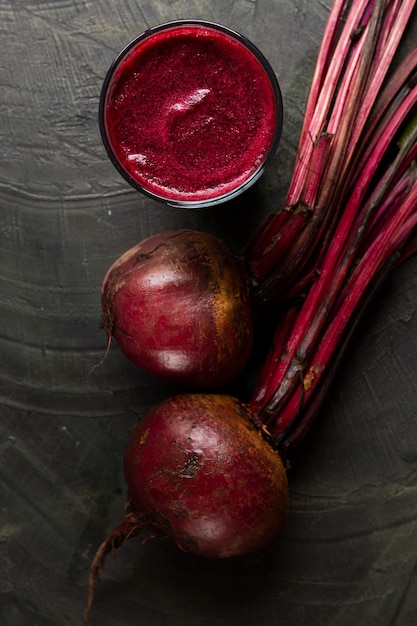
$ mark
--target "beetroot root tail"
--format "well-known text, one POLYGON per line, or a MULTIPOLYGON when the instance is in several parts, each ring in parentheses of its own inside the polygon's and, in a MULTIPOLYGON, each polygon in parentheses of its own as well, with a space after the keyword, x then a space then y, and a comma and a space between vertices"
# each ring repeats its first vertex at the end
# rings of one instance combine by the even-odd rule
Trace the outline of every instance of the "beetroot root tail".
POLYGON ((104 354, 100 360, 90 368, 89 373, 90 375, 103 364, 109 353, 112 340, 112 336, 111 332, 107 332, 107 338, 106 349, 104 354))
POLYGON ((141 532, 149 523, 142 515, 134 512, 128 512, 121 522, 100 545, 93 558, 90 569, 87 601, 83 616, 84 625, 88 623, 89 614, 94 600, 95 590, 97 583, 100 579, 100 573, 104 566, 105 559, 110 552, 113 552, 129 539, 141 532))

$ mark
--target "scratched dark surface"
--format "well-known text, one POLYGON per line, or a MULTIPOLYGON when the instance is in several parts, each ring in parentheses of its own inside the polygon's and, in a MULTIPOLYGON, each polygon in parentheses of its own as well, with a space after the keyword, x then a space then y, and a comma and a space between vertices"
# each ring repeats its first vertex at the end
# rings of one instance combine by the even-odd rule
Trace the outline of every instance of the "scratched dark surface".
MULTIPOLYGON (((289 180, 309 84, 330 0, 141 1, 137 0, 0 0, 0 113, 0 296, 0 624, 10 626, 79 626, 85 601, 88 567, 94 550, 120 517, 125 496, 121 468, 121 456, 132 424, 154 403, 177 390, 137 371, 114 349, 100 369, 88 373, 104 352, 105 339, 99 327, 100 284, 107 267, 126 249, 152 232, 186 226, 220 235, 236 252, 265 213, 280 207, 289 180), (281 145, 273 163, 257 187, 240 201, 212 210, 189 212, 166 208, 132 190, 111 165, 99 140, 97 109, 102 80, 117 51, 146 27, 181 17, 206 18, 226 24, 251 38, 269 59, 281 83, 286 111, 281 145)), ((183 553, 165 543, 133 541, 108 562, 90 619, 93 626, 353 626, 411 626, 417 616, 417 259, 408 262, 388 280, 360 328, 302 457, 291 475, 292 504, 283 536, 264 552, 236 561, 206 561, 183 553)), ((416 41, 417 15, 405 42, 416 41)))

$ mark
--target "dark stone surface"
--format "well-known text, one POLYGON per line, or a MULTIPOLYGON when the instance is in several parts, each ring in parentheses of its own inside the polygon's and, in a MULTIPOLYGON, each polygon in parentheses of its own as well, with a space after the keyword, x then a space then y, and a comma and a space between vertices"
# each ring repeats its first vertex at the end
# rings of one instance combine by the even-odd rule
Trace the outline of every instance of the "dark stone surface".
MULTIPOLYGON (((216 233, 237 251, 264 214, 279 207, 289 181, 305 103, 329 3, 303 0, 163 1, 60 0, 12 2, 0 1, 2 52, 0 60, 1 103, 0 150, 0 294, 0 623, 9 626, 70 626, 81 624, 90 559, 97 545, 120 518, 125 497, 120 460, 131 426, 152 404, 177 390, 136 371, 115 349, 92 375, 89 370, 103 355, 106 340, 99 328, 101 281, 106 270, 121 252, 146 236, 167 228, 190 227, 216 233), (146 27, 183 16, 210 19, 235 28, 253 40, 270 60, 280 80, 286 112, 279 154, 255 190, 231 205, 203 212, 168 209, 135 193, 112 167, 100 142, 97 120, 98 98, 103 78, 117 51, 146 27)), ((388 280, 360 328, 291 480, 292 502, 287 527, 277 542, 262 553, 237 561, 209 561, 185 554, 162 542, 133 542, 108 561, 90 622, 102 626, 301 626, 410 626, 417 615, 416 574, 417 534, 417 261, 412 259, 388 280)), ((407 41, 415 41, 416 15, 407 41)))

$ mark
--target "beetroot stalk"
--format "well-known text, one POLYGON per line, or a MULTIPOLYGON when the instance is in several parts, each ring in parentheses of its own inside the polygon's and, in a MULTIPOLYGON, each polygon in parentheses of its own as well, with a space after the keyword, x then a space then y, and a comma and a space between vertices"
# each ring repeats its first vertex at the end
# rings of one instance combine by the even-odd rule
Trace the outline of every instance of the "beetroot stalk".
MULTIPOLYGON (((314 76, 306 108, 299 146, 293 173, 285 204, 287 215, 293 211, 297 213, 300 207, 308 207, 310 213, 315 209, 311 189, 309 194, 310 206, 305 202, 304 195, 305 182, 312 171, 319 179, 327 164, 325 159, 320 160, 316 159, 317 143, 325 144, 328 151, 332 138, 326 131, 334 102, 334 96, 341 82, 346 66, 353 68, 351 50, 356 48, 364 40, 360 38, 353 42, 349 36, 359 25, 368 2, 356 2, 349 11, 346 2, 335 2, 330 13, 319 53, 316 72, 314 76), (346 22, 339 33, 339 25, 348 11, 346 22)), ((266 237, 266 247, 262 252, 261 240, 249 256, 252 274, 259 279, 268 273, 280 257, 276 250, 273 258, 267 256, 271 251, 270 238, 266 237)), ((282 224, 279 212, 277 218, 277 233, 282 237, 282 224)), ((274 245, 279 250, 279 242, 274 245)), ((268 228, 271 234, 271 223, 268 228)))
POLYGON ((309 205, 304 197, 306 181, 313 172, 317 181, 326 167, 325 153, 329 151, 332 138, 326 131, 335 93, 341 80, 342 74, 352 48, 358 47, 358 41, 352 42, 350 35, 360 22, 368 1, 355 2, 349 11, 346 1, 342 2, 339 0, 333 4, 325 30, 306 108, 294 170, 283 211, 277 214, 275 220, 267 224, 268 230, 263 237, 258 237, 256 245, 248 256, 252 274, 257 279, 263 278, 282 258, 287 250, 285 244, 281 249, 281 242, 283 238, 283 228, 287 219, 292 229, 292 214, 304 214, 304 219, 298 224, 301 232, 315 208, 311 185, 308 194, 309 205), (341 31, 339 27, 347 12, 347 20, 341 31))
MULTIPOLYGON (((415 4, 414 2, 403 3, 399 0, 392 2, 387 6, 387 13, 385 17, 385 25, 381 31, 381 35, 377 41, 376 50, 370 71, 370 76, 369 85, 366 90, 364 99, 354 121, 354 126, 347 151, 350 156, 355 154, 356 147, 361 139, 361 135, 376 101, 375 94, 380 92, 386 77, 386 68, 390 66, 394 57, 409 20, 415 4)), ((344 166, 349 168, 349 162, 344 166)))
POLYGON ((264 373, 253 395, 251 406, 260 421, 273 436, 278 436, 289 428, 296 415, 301 399, 304 405, 323 376, 327 363, 337 351, 337 345, 346 327, 357 313, 358 304, 370 285, 377 280, 379 273, 392 255, 398 254, 415 226, 417 207, 417 184, 412 166, 400 195, 397 188, 392 189, 390 183, 401 164, 411 151, 415 155, 417 143, 417 127, 408 137, 381 184, 367 203, 367 210, 363 211, 361 226, 365 233, 370 214, 383 205, 386 219, 376 232, 375 238, 361 258, 356 258, 361 240, 357 230, 340 259, 338 251, 346 246, 338 244, 344 238, 337 234, 333 250, 329 250, 319 277, 313 286, 295 321, 284 350, 278 355, 274 354, 266 361, 264 373), (354 260, 358 265, 350 273, 354 260), (299 383, 301 373, 303 378, 301 389, 299 383))
POLYGON ((332 47, 326 45, 319 51, 319 59, 325 54, 324 65, 328 68, 318 88, 314 79, 306 107, 305 118, 301 135, 293 176, 287 194, 285 206, 295 206, 302 198, 305 178, 309 168, 310 158, 313 151, 314 142, 327 128, 334 107, 335 95, 342 85, 344 77, 358 63, 353 52, 363 46, 364 34, 367 27, 362 20, 366 12, 367 7, 373 4, 372 0, 360 0, 348 6, 349 2, 336 2, 332 6, 325 30, 324 43, 328 37, 335 43, 332 47), (342 18, 344 22, 342 30, 338 33, 338 27, 342 18), (356 37, 351 37, 353 32, 361 33, 356 37))
MULTIPOLYGON (((376 210, 375 203, 368 206, 365 219, 360 212, 365 210, 364 200, 372 191, 382 161, 387 159, 397 136, 410 118, 416 112, 417 92, 417 84, 408 90, 404 89, 402 102, 396 95, 396 90, 391 94, 392 100, 396 102, 397 108, 394 112, 389 107, 375 129, 370 144, 370 148, 366 153, 366 160, 362 158, 356 179, 352 178, 351 183, 345 190, 341 189, 339 200, 345 206, 343 214, 338 218, 334 216, 334 227, 330 228, 327 234, 328 242, 323 248, 321 254, 322 258, 328 256, 325 267, 330 276, 333 270, 329 265, 331 258, 335 264, 338 255, 350 245, 352 257, 355 252, 355 248, 346 242, 356 241, 356 250, 359 246, 359 238, 363 237, 367 223, 372 217, 376 210), (343 200, 343 193, 345 197, 351 186, 352 190, 349 201, 343 200)), ((388 175, 389 180, 382 185, 385 194, 389 185, 394 186, 397 180, 416 156, 414 146, 404 153, 388 175)), ((322 293, 316 292, 316 305, 320 305, 322 296, 326 290, 324 286, 322 293)), ((319 259, 318 265, 322 274, 324 270, 319 259)), ((269 285, 266 280, 265 288, 269 285)), ((402 69, 398 71, 403 74, 402 69)), ((405 62, 409 63, 410 58, 405 62)))
MULTIPOLYGON (((299 151, 285 210, 277 214, 276 220, 268 218, 267 229, 249 253, 250 268, 258 283, 255 289, 257 300, 267 302, 275 292, 275 297, 287 286, 285 281, 291 278, 307 264, 323 241, 324 233, 331 239, 332 220, 337 212, 344 186, 348 185, 356 171, 353 161, 358 159, 361 134, 372 113, 372 105, 377 101, 380 90, 415 2, 401 2, 401 11, 396 3, 375 2, 360 7, 364 23, 352 31, 342 30, 345 37, 353 32, 359 32, 359 42, 355 40, 349 56, 344 49, 346 63, 341 74, 337 74, 338 83, 334 83, 333 66, 330 62, 327 80, 321 86, 322 99, 316 97, 316 88, 312 96, 314 113, 306 117, 314 130, 307 134, 304 128, 301 137, 299 151), (281 247, 281 241, 285 241, 285 222, 281 216, 299 212, 299 204, 303 207, 304 221, 290 251, 287 245, 281 247), (317 147, 314 136, 323 141, 323 131, 328 142, 326 159, 322 159, 320 168, 314 160, 317 147), (308 167, 314 167, 316 186, 312 188, 307 182, 312 178, 306 174, 308 167), (309 195, 309 204, 304 203, 301 189, 307 188, 309 195), (336 98, 332 101, 326 100, 327 94, 337 92, 336 98), (327 106, 327 117, 320 117, 323 113, 322 108, 327 106), (381 39, 386 43, 386 48, 380 45, 381 39)), ((355 20, 360 19, 355 12, 355 20)))
MULTIPOLYGON (((401 226, 397 226, 396 232, 391 236, 388 229, 373 245, 363 259, 358 269, 347 284, 342 297, 343 303, 323 337, 319 348, 314 355, 312 364, 304 377, 303 399, 304 403, 302 418, 294 429, 293 416, 284 427, 280 424, 278 437, 281 447, 287 455, 302 440, 321 407, 325 396, 333 377, 329 367, 336 369, 339 365, 347 347, 353 331, 360 320, 367 305, 402 255, 401 250, 417 226, 417 184, 413 189, 402 208, 414 212, 401 226), (319 393, 319 398, 314 397, 319 393)), ((296 398, 292 398, 292 408, 289 402, 285 408, 288 415, 293 415, 296 398)), ((286 422, 285 417, 281 415, 282 423, 286 422)))
MULTIPOLYGON (((304 401, 301 408, 285 427, 280 428, 279 434, 274 436, 269 434, 269 440, 279 450, 283 458, 289 459, 296 448, 304 439, 312 423, 316 418, 322 408, 337 372, 350 345, 353 334, 367 309, 386 278, 395 266, 397 255, 387 262, 377 279, 370 283, 355 313, 353 313, 339 339, 337 350, 331 356, 322 369, 321 381, 315 376, 312 380, 311 376, 305 382, 304 377, 301 384, 308 387, 311 381, 315 380, 314 391, 310 396, 309 401, 304 401)), ((313 372, 317 372, 318 368, 313 368, 313 372)), ((270 432, 264 427, 268 433, 270 432)))
POLYGON ((395 73, 392 75, 374 103, 371 120, 370 118, 366 127, 366 133, 364 137, 365 145, 374 140, 374 132, 382 117, 387 114, 389 108, 393 113, 397 107, 397 97, 401 102, 409 91, 416 84, 417 78, 417 44, 401 62, 401 63, 396 69, 395 73))
MULTIPOLYGON (((379 141, 373 145, 373 151, 368 156, 368 161, 362 165, 358 179, 355 183, 349 199, 344 201, 345 207, 340 219, 335 224, 329 244, 324 249, 323 260, 319 267, 319 277, 308 294, 307 300, 300 313, 296 326, 300 333, 304 333, 304 328, 308 328, 310 335, 318 332, 319 325, 324 323, 328 303, 348 272, 365 234, 368 223, 381 205, 381 199, 395 183, 396 178, 415 156, 415 146, 412 141, 408 140, 407 146, 402 148, 394 163, 385 173, 373 195, 371 201, 365 202, 370 189, 381 162, 386 156, 394 138, 413 110, 415 100, 411 97, 406 100, 407 105, 402 108, 401 115, 392 116, 386 115, 381 122, 377 134, 379 141), (338 260, 344 255, 344 272, 339 271, 337 284, 333 277, 338 260)), ((270 382, 269 386, 273 391, 277 387, 281 376, 298 349, 299 337, 294 335, 286 350, 287 360, 281 360, 281 365, 270 382)), ((258 386, 256 398, 258 402, 268 393, 264 387, 258 386)), ((292 370, 296 371, 304 365, 299 358, 292 366, 292 370)), ((284 386, 280 385, 280 393, 284 393, 284 386)), ((293 375, 288 371, 289 379, 293 380, 293 375)))

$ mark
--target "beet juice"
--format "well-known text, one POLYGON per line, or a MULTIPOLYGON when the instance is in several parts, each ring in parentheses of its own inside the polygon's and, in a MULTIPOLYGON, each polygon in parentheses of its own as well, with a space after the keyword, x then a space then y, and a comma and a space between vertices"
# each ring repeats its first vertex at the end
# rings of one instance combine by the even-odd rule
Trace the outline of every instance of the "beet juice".
POLYGON ((158 26, 147 31, 129 44, 115 60, 104 82, 100 104, 100 128, 105 146, 111 159, 119 171, 134 187, 155 198, 175 206, 198 207, 219 203, 238 195, 258 179, 277 147, 282 127, 282 99, 276 78, 269 64, 257 48, 239 34, 217 24, 195 21, 180 21, 158 26))

